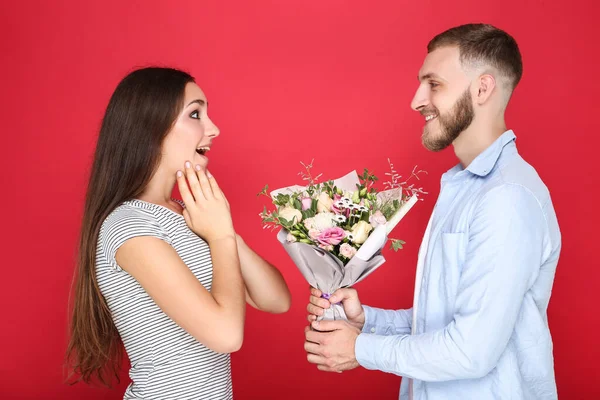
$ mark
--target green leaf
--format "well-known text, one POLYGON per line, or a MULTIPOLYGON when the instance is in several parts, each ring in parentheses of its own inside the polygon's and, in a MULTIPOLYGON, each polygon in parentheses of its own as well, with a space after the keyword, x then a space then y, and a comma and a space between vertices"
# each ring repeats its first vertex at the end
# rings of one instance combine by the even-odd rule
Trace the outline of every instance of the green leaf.
POLYGON ((308 209, 303 211, 302 212, 303 219, 311 218, 315 216, 317 212, 311 209, 308 209))
POLYGON ((286 206, 290 199, 290 197, 289 195, 285 195, 280 193, 275 198, 274 203, 279 206, 286 206))
POLYGON ((295 208, 301 211, 302 209, 302 204, 296 197, 293 202, 295 208))
POLYGON ((256 195, 258 196, 263 195, 268 196, 267 192, 268 190, 268 185, 269 184, 265 185, 263 189, 256 195))
POLYGON ((396 239, 390 239, 391 241, 391 249, 395 251, 398 251, 399 249, 403 249, 403 245, 406 243, 404 241, 396 239))

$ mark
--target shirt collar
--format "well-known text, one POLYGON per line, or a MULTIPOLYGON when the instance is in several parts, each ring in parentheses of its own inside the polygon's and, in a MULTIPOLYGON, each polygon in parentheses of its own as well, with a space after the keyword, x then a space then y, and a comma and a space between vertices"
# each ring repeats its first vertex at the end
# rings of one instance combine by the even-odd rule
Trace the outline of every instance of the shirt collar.
MULTIPOLYGON (((499 159, 505 146, 515 141, 516 137, 512 129, 505 132, 498 138, 485 150, 473 160, 466 170, 473 174, 483 177, 487 176, 491 171, 499 159)), ((452 179, 456 176, 464 176, 464 171, 461 164, 459 163, 442 175, 442 182, 444 182, 452 179)))
POLYGON ((516 137, 512 130, 507 130, 497 139, 490 146, 474 159, 466 169, 473 174, 483 177, 489 174, 499 159, 505 146, 515 141, 516 137))

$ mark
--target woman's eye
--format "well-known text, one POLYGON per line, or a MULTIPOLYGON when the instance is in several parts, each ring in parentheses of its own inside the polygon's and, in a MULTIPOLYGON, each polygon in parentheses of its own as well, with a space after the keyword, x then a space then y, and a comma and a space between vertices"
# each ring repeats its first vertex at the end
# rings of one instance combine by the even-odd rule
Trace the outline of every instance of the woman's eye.
POLYGON ((196 119, 200 119, 200 115, 198 111, 196 110, 194 111, 190 114, 190 117, 196 119))

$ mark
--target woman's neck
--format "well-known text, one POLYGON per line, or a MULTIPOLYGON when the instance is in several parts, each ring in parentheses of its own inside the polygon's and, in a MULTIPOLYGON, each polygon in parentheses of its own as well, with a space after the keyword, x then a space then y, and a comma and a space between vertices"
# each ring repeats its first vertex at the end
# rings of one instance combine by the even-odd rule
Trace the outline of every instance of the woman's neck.
POLYGON ((176 181, 175 174, 168 174, 159 168, 154 175, 138 199, 151 203, 160 205, 168 208, 177 213, 182 213, 182 206, 178 203, 172 200, 172 194, 176 181))

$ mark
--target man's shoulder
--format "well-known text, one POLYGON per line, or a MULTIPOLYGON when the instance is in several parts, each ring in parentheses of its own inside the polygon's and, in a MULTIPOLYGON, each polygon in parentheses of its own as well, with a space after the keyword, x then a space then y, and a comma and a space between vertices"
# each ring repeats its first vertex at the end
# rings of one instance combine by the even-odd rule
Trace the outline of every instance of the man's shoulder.
POLYGON ((541 206, 545 205, 550 199, 550 194, 546 185, 535 168, 516 152, 505 159, 501 159, 494 169, 486 184, 483 188, 483 194, 490 192, 515 191, 513 190, 522 191, 528 193, 534 197, 541 206))

